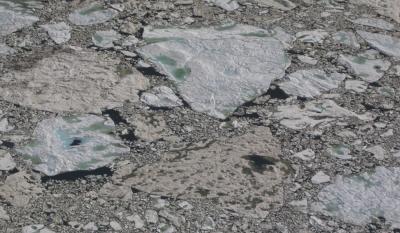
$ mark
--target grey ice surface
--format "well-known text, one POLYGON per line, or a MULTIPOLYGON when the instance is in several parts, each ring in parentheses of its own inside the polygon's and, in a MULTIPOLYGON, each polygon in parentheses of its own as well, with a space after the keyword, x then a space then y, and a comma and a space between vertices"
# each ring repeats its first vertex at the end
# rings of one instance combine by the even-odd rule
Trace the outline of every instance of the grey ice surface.
POLYGON ((207 2, 212 3, 228 11, 232 11, 237 9, 239 8, 239 4, 234 0, 204 0, 207 2))
POLYGON ((69 21, 74 24, 83 26, 92 25, 103 23, 115 17, 118 13, 116 10, 112 9, 106 7, 100 3, 98 3, 94 2, 82 8, 76 10, 69 15, 69 21))
POLYGON ((376 33, 372 33, 364 31, 357 31, 358 34, 372 47, 389 56, 398 57, 399 59, 400 55, 400 39, 396 37, 393 37, 388 35, 376 33))
POLYGON ((173 90, 168 87, 164 86, 157 86, 150 90, 150 91, 143 93, 141 97, 141 101, 149 105, 149 106, 161 108, 169 108, 181 106, 183 105, 183 102, 177 97, 173 91, 173 90))
POLYGON ((71 36, 70 32, 71 28, 71 27, 64 22, 59 22, 61 23, 47 24, 40 26, 45 29, 53 41, 58 44, 62 44, 67 42, 70 40, 71 36))

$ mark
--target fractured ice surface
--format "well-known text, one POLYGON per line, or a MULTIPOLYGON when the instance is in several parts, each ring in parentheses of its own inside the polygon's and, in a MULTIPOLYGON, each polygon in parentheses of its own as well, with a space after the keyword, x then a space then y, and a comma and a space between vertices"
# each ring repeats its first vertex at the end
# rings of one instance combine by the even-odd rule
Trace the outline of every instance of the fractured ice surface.
POLYGON ((378 28, 385 30, 393 30, 395 26, 392 24, 385 21, 386 20, 371 18, 357 18, 359 19, 351 20, 350 21, 356 24, 378 28))
POLYGON ((320 29, 315 29, 317 30, 307 31, 303 31, 299 32, 296 34, 296 38, 302 42, 309 43, 323 43, 323 42, 328 35, 329 37, 329 33, 324 30, 320 29))
POLYGON ((181 106, 183 105, 183 103, 175 94, 173 90, 168 87, 164 86, 158 86, 142 94, 140 100, 148 105, 153 107, 164 108, 171 108, 181 106))
POLYGON ((345 79, 345 75, 337 73, 327 74, 322 70, 312 69, 310 70, 300 70, 288 75, 288 80, 278 84, 279 86, 286 94, 296 96, 311 98, 316 97, 322 94, 322 93, 338 87, 343 80, 345 79))
POLYGON ((332 216, 340 219, 346 222, 358 225, 366 225, 371 222, 375 218, 384 218, 386 223, 392 226, 392 228, 400 228, 400 168, 393 168, 377 167, 375 171, 367 172, 351 176, 338 176, 333 184, 326 187, 318 194, 319 201, 313 204, 312 209, 328 216, 332 216))
POLYGON ((297 105, 290 105, 278 106, 277 112, 274 113, 272 117, 275 119, 279 120, 282 125, 289 128, 297 130, 304 129, 309 127, 313 127, 326 124, 332 121, 340 119, 345 119, 351 117, 355 117, 361 120, 370 120, 369 116, 359 115, 346 109, 339 106, 332 100, 325 99, 323 100, 318 100, 307 102, 303 108, 297 105))
POLYGON ((38 124, 33 134, 33 141, 29 144, 17 150, 23 157, 23 158, 32 162, 34 169, 40 171, 49 176, 53 176, 62 173, 80 170, 93 170, 111 163, 114 159, 123 154, 129 152, 129 148, 123 145, 121 141, 110 135, 114 128, 114 124, 100 117, 93 115, 86 115, 82 116, 60 117, 44 120, 38 124))
POLYGON ((185 148, 171 149, 169 153, 163 155, 161 161, 138 168, 130 177, 123 182, 124 185, 130 185, 136 189, 154 194, 187 199, 213 199, 220 206, 245 216, 264 217, 270 209, 279 208, 283 203, 283 190, 282 183, 290 173, 290 167, 279 158, 280 152, 280 146, 267 127, 257 127, 241 136, 230 138, 222 138, 214 142, 203 143, 185 148))
POLYGON ((19 30, 23 28, 31 25, 40 19, 32 14, 34 9, 41 9, 43 6, 40 1, 32 0, 22 0, 18 1, 10 0, 0 0, 0 37, 5 36, 19 30))
POLYGON ((0 56, 10 55, 15 53, 16 51, 16 50, 10 47, 3 43, 0 43, 0 56))
POLYGON ((73 12, 69 15, 69 21, 76 25, 82 25, 82 26, 98 24, 106 22, 111 19, 115 17, 118 13, 116 10, 108 8, 103 5, 99 3, 94 2, 80 9, 78 9, 73 12))
POLYGON ((361 55, 356 56, 348 55, 340 55, 339 60, 338 58, 338 63, 346 67, 355 75, 359 77, 365 81, 370 83, 378 81, 380 79, 384 76, 384 72, 390 68, 391 62, 380 59, 371 59, 365 56, 361 55))
POLYGON ((206 113, 211 116, 223 119, 227 117, 235 111, 237 107, 261 95, 267 91, 272 80, 282 78, 290 62, 285 52, 283 43, 287 43, 290 38, 285 33, 265 30, 256 27, 243 25, 230 25, 216 28, 184 29, 175 28, 159 29, 153 29, 146 28, 143 37, 148 44, 137 50, 144 57, 155 63, 161 71, 167 74, 176 84, 181 96, 195 111, 206 113))
MULTIPOLYGON (((399 38, 391 37, 392 36, 376 33, 372 33, 364 31, 357 31, 358 34, 372 47, 389 56, 392 56, 400 58, 400 40, 399 38)), ((400 5, 400 0, 399 3, 400 5)))
POLYGON ((10 102, 37 109, 55 112, 63 111, 85 113, 100 113, 103 108, 121 107, 126 99, 134 102, 139 100, 138 91, 147 88, 148 81, 141 73, 134 69, 119 68, 120 61, 96 54, 95 52, 81 51, 75 52, 60 52, 42 59, 32 68, 28 70, 15 71, 4 74, 0 80, 0 98, 10 102))

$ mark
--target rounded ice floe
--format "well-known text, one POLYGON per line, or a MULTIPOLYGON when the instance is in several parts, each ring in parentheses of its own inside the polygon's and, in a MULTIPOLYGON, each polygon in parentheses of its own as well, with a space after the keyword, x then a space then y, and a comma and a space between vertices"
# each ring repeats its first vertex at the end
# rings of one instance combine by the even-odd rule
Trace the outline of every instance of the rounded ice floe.
POLYGON ((141 55, 156 64, 161 71, 168 75, 170 79, 176 82, 177 88, 182 97, 195 111, 204 112, 211 116, 224 119, 234 112, 239 106, 267 92, 272 80, 282 78, 290 62, 284 50, 291 38, 281 31, 270 31, 251 26, 234 24, 213 28, 187 29, 176 28, 156 29, 145 28, 143 37, 147 44, 137 50, 141 55))
POLYGON ((97 31, 92 37, 92 41, 95 46, 103 48, 112 48, 114 45, 114 41, 118 40, 122 37, 115 31, 113 30, 109 30, 107 31, 97 31))
POLYGON ((24 147, 17 149, 18 153, 22 155, 24 159, 31 161, 35 170, 40 171, 49 176, 53 176, 62 173, 81 170, 93 170, 110 164, 114 159, 130 151, 128 147, 124 146, 120 140, 110 135, 114 128, 114 124, 100 117, 93 115, 83 115, 85 116, 67 117, 60 117, 47 119, 40 122, 34 131, 32 141, 24 147))
POLYGON ((14 71, 4 74, 0 82, 0 97, 4 100, 24 106, 47 111, 56 112, 100 113, 102 109, 118 107, 122 106, 124 101, 128 100, 134 102, 139 100, 138 92, 147 88, 148 84, 147 80, 137 69, 125 68, 119 65, 120 61, 88 51, 74 52, 60 52, 41 60, 32 68, 28 70, 14 71))

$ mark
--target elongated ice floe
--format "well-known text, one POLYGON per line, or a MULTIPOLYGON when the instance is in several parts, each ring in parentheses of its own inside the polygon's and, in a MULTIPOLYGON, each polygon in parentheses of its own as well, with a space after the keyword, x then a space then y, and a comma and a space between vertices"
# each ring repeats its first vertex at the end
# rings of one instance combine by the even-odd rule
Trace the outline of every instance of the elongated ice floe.
POLYGON ((376 33, 372 33, 364 31, 357 31, 358 34, 372 47, 378 50, 384 54, 389 56, 400 57, 400 39, 387 35, 376 33))
POLYGON ((188 29, 177 28, 157 29, 146 28, 143 37, 147 44, 137 50, 141 55, 156 64, 160 71, 168 75, 176 84, 181 96, 195 111, 202 112, 217 118, 224 119, 234 112, 239 106, 265 93, 268 89, 272 80, 282 78, 290 62, 284 50, 285 46, 290 43, 291 37, 280 30, 270 31, 251 26, 241 25, 230 25, 222 27, 210 28, 188 29))

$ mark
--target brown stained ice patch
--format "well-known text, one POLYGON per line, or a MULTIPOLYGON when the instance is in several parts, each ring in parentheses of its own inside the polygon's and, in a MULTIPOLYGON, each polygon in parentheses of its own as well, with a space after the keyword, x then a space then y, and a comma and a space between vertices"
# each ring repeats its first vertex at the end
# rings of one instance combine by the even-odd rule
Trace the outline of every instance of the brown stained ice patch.
POLYGON ((334 183, 325 187, 318 195, 319 201, 312 204, 312 209, 325 215, 335 217, 349 223, 363 226, 373 222, 373 219, 380 218, 385 219, 385 223, 394 228, 400 228, 400 168, 395 168, 376 167, 375 171, 367 172, 351 176, 337 176, 334 183))
POLYGON ((158 163, 147 165, 136 170, 129 178, 125 180, 125 184, 132 185, 133 188, 153 194, 191 199, 215 199, 221 208, 232 210, 246 216, 261 217, 266 216, 269 210, 282 206, 283 190, 282 183, 290 172, 290 167, 279 158, 280 152, 280 147, 267 127, 258 127, 241 136, 222 139, 202 146, 172 151, 164 155, 158 163))
POLYGON ((128 100, 134 102, 139 101, 138 92, 148 87, 148 81, 142 74, 135 69, 128 70, 119 68, 120 61, 101 56, 93 52, 79 51, 81 52, 61 52, 45 58, 39 61, 32 69, 14 71, 3 75, 0 80, 0 98, 7 101, 24 106, 46 111, 57 112, 100 113, 103 108, 108 108, 121 107, 124 101, 128 100))
POLYGON ((282 78, 290 62, 284 50, 285 44, 289 42, 291 37, 281 31, 268 31, 256 27, 244 25, 228 25, 214 28, 186 29, 177 28, 157 29, 146 28, 144 32, 143 37, 147 44, 137 50, 141 55, 156 64, 161 71, 168 75, 171 80, 175 81, 178 90, 183 99, 196 111, 205 113, 216 118, 225 119, 235 111, 237 107, 261 95, 267 91, 272 80, 282 78))
POLYGON ((400 23, 400 1, 396 0, 351 0, 350 2, 354 4, 371 6, 376 9, 377 12, 383 15, 391 18, 400 23))
POLYGON ((4 184, 0 185, 0 200, 2 199, 14 206, 20 207, 24 207, 28 205, 32 199, 42 193, 42 189, 39 184, 35 184, 37 183, 27 173, 22 171, 8 176, 5 181, 4 184))

